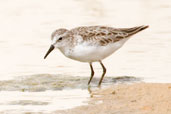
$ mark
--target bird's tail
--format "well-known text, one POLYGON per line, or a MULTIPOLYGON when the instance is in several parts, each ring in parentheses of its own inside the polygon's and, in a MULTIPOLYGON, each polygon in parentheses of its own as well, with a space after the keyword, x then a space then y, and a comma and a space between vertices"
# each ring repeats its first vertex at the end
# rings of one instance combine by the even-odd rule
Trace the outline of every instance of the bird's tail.
POLYGON ((139 26, 131 28, 123 28, 122 31, 128 33, 128 37, 133 35, 149 27, 148 25, 142 25, 144 26, 139 26))

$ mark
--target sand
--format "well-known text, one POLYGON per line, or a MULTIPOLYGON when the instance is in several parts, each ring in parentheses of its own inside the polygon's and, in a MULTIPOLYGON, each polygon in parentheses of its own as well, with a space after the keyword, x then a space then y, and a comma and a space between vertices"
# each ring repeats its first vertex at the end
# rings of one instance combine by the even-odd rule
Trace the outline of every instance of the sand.
POLYGON ((54 113, 67 114, 171 114, 171 83, 167 84, 155 83, 137 83, 133 84, 120 84, 116 86, 112 86, 108 88, 97 90, 92 92, 90 100, 87 106, 82 106, 72 109, 65 110, 61 111, 57 111, 54 113))

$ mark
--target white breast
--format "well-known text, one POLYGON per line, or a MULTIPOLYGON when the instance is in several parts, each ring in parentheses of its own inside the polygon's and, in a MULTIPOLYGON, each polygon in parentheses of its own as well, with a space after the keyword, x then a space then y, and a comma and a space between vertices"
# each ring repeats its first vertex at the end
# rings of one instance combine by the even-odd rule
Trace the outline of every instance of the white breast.
POLYGON ((105 46, 89 45, 87 44, 89 43, 84 43, 86 42, 80 44, 76 46, 72 49, 68 49, 63 52, 63 54, 67 57, 78 61, 85 62, 93 62, 97 61, 102 60, 107 57, 109 56, 123 45, 128 39, 124 39, 120 41, 117 41, 119 42, 109 44, 105 46))

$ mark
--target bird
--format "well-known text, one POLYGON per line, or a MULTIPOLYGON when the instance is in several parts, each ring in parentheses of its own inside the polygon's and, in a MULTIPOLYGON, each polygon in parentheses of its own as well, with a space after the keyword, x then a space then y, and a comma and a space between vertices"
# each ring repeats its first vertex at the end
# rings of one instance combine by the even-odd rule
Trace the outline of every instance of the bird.
POLYGON ((149 27, 148 25, 145 25, 128 28, 117 28, 105 26, 101 26, 97 25, 98 26, 83 26, 72 28, 73 29, 60 28, 54 31, 51 36, 51 45, 44 57, 44 59, 55 49, 59 49, 62 53, 65 56, 69 58, 77 61, 89 63, 89 64, 91 71, 90 80, 89 78, 88 85, 89 85, 94 75, 94 71, 92 63, 95 62, 99 62, 103 70, 100 80, 98 84, 100 86, 104 77, 106 73, 106 69, 102 61, 104 59, 112 54, 117 50, 122 47, 127 40, 132 36, 141 31, 149 27))

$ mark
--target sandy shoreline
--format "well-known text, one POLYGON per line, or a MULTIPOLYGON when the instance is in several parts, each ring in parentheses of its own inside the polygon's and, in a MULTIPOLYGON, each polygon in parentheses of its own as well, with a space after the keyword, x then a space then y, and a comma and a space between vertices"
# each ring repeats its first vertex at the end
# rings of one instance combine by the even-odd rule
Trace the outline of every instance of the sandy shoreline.
POLYGON ((61 111, 57 111, 53 113, 68 114, 118 114, 171 114, 171 83, 167 84, 155 83, 135 83, 133 84, 121 84, 116 86, 112 86, 108 88, 99 90, 97 91, 93 91, 91 94, 92 97, 90 98, 89 105, 85 106, 83 106, 72 109, 61 111))

